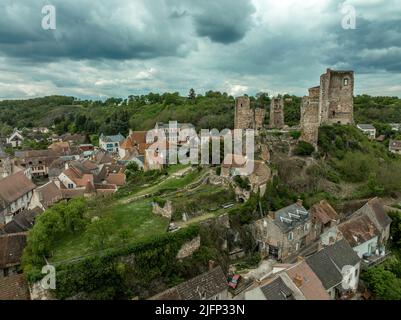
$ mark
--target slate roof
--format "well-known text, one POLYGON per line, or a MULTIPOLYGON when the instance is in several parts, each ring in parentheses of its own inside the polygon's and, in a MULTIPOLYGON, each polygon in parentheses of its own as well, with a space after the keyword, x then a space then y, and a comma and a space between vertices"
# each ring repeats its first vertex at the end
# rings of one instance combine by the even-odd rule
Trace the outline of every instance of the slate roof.
POLYGON ((9 267, 19 265, 22 254, 26 244, 26 233, 18 233, 5 235, 0 236, 0 269, 8 268, 9 267))
POLYGON ((106 136, 102 134, 100 137, 100 138, 103 142, 110 143, 118 143, 122 142, 125 138, 120 133, 116 135, 112 135, 106 136))
POLYGON ((280 228, 283 233, 286 233, 303 224, 310 219, 310 213, 301 205, 297 203, 291 205, 281 209, 275 212, 275 216, 274 223, 280 228))
POLYGON ((318 277, 326 290, 338 285, 342 282, 342 276, 341 271, 344 266, 349 265, 354 266, 361 260, 356 253, 349 245, 346 240, 342 239, 334 244, 325 248, 313 255, 307 258, 306 262, 313 271, 318 277))
POLYGON ((32 228, 34 224, 36 216, 43 212, 40 208, 36 208, 32 210, 26 210, 19 213, 13 217, 12 221, 11 221, 4 226, 0 231, 0 233, 7 234, 11 234, 25 232, 32 228))
POLYGON ((2 278, 0 278, 0 300, 30 300, 30 295, 28 286, 27 282, 22 274, 18 274, 2 278))
POLYGON ((222 292, 228 288, 227 281, 226 277, 222 270, 220 266, 211 270, 185 282, 173 288, 167 290, 153 297, 152 296, 152 300, 198 300, 209 299, 222 292))
POLYGON ((357 124, 357 127, 363 130, 375 130, 375 127, 373 125, 369 124, 357 124))
POLYGON ((261 288, 262 293, 263 293, 267 300, 295 300, 292 290, 285 284, 281 277, 278 277, 268 284, 262 287, 261 288))

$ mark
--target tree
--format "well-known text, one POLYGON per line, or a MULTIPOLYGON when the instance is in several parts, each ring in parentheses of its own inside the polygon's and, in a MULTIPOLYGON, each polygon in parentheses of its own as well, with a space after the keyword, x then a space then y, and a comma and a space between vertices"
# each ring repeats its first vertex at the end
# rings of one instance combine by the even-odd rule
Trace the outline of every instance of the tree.
POLYGON ((189 93, 188 97, 190 100, 194 100, 196 98, 196 94, 194 89, 192 87, 189 91, 189 93))

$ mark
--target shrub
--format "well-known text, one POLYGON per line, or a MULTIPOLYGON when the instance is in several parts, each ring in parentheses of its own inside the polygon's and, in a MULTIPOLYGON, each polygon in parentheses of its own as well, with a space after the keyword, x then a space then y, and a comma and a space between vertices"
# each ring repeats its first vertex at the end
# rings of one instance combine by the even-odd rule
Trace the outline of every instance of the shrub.
POLYGON ((310 156, 315 150, 315 148, 310 143, 303 141, 299 141, 297 145, 294 150, 294 154, 300 156, 310 156))

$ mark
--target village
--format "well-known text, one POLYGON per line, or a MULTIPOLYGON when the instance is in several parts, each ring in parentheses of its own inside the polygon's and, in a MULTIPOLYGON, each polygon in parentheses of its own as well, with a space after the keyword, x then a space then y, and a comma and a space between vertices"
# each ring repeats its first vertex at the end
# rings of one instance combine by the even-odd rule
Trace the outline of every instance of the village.
MULTIPOLYGON (((301 199, 288 206, 273 211, 260 207, 260 217, 248 224, 260 261, 257 267, 239 270, 234 263, 226 268, 210 259, 209 271, 146 298, 156 300, 364 300, 372 298, 369 291, 360 280, 361 273, 384 262, 391 254, 389 248, 391 220, 387 212, 397 210, 378 197, 373 197, 344 212, 338 212, 328 200, 323 199, 307 208, 301 199)), ((15 128, 11 135, 0 139, 0 299, 53 299, 52 293, 42 289, 38 284, 28 283, 21 269, 21 261, 30 231, 34 227, 36 219, 57 204, 79 198, 92 199, 110 199, 127 185, 127 175, 134 162, 136 170, 147 172, 174 169, 175 165, 159 159, 166 160, 173 147, 187 146, 190 142, 187 138, 180 138, 183 131, 195 128, 191 123, 176 123, 173 133, 168 123, 157 123, 153 129, 163 131, 167 141, 155 141, 149 138, 147 131, 130 131, 128 136, 119 135, 105 135, 101 132, 96 146, 83 134, 55 134, 51 128, 15 128), (46 141, 48 148, 41 150, 31 150, 20 148, 26 138, 40 143, 46 141)), ((225 231, 230 232, 229 209, 248 202, 254 193, 262 197, 269 192, 267 186, 277 173, 270 159, 276 150, 268 142, 279 135, 288 136, 290 158, 300 157, 292 153, 298 142, 303 141, 317 150, 319 130, 323 126, 355 126, 373 142, 383 142, 385 137, 378 135, 373 124, 355 124, 353 111, 354 85, 354 73, 350 71, 337 71, 328 69, 320 78, 320 86, 309 89, 309 95, 302 98, 300 125, 290 127, 284 122, 285 102, 283 97, 272 98, 270 106, 253 108, 247 95, 235 99, 234 129, 255 130, 257 156, 250 160, 242 154, 226 154, 221 165, 210 168, 202 165, 197 174, 195 166, 176 165, 180 168, 156 183, 165 184, 168 179, 183 179, 194 174, 194 179, 174 190, 157 189, 157 185, 144 185, 142 191, 130 194, 127 204, 152 198, 152 214, 160 216, 167 221, 167 231, 172 234, 194 223, 218 223, 225 231), (177 211, 180 193, 191 197, 203 188, 224 191, 233 190, 234 195, 211 208, 206 207, 190 212, 177 211), (265 116, 269 111, 269 126, 265 125, 265 116), (292 132, 300 132, 300 137, 291 137, 292 132), (250 161, 254 170, 246 172, 250 161)), ((202 239, 198 235, 181 246, 176 259, 182 260, 193 255, 201 246, 202 239)), ((401 140, 389 140, 388 151, 393 154, 401 154, 401 140)), ((244 255, 244 249, 239 246, 230 250, 229 255, 234 260, 244 255)), ((401 124, 391 123, 392 131, 401 131, 401 124)), ((222 245, 227 250, 227 238, 222 245)), ((304 156, 311 162, 312 156, 304 156)))

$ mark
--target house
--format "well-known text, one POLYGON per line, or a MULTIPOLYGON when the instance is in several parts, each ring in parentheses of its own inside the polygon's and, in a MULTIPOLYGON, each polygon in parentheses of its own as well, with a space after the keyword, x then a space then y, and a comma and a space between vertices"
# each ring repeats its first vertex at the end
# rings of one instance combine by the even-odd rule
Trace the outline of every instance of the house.
POLYGON ((329 300, 330 298, 323 285, 321 281, 305 261, 302 261, 288 268, 285 272, 292 281, 299 289, 302 293, 306 300, 329 300))
POLYGON ((392 131, 396 131, 397 132, 401 130, 401 124, 399 123, 392 123, 388 124, 390 125, 392 131))
POLYGON ((357 124, 357 128, 361 130, 363 133, 369 137, 369 139, 374 140, 376 137, 376 129, 373 125, 369 124, 357 124))
POLYGON ((338 228, 344 238, 354 250, 358 255, 361 259, 365 256, 369 256, 375 253, 379 246, 378 241, 380 234, 379 230, 376 228, 374 224, 366 214, 361 216, 357 216, 339 225, 338 228))
POLYGON ((282 261, 296 255, 299 251, 312 243, 318 236, 312 225, 312 216, 303 206, 302 201, 298 199, 297 203, 291 205, 274 212, 269 212, 268 216, 254 223, 254 235, 263 254, 265 254, 276 260, 282 261))
POLYGON ((54 153, 55 153, 59 155, 70 155, 71 153, 71 147, 69 142, 65 142, 60 141, 56 142, 53 142, 50 146, 49 144, 48 149, 54 151, 54 153))
POLYGON ((50 181, 42 186, 36 188, 33 192, 32 198, 29 207, 31 209, 39 208, 44 211, 50 207, 54 204, 62 200, 63 198, 60 188, 60 181, 50 181))
POLYGON ((10 136, 7 137, 6 142, 8 144, 12 146, 10 147, 16 148, 21 147, 24 140, 24 138, 22 134, 22 132, 15 128, 13 132, 10 136))
POLYGON ((131 131, 128 137, 120 143, 119 152, 119 157, 123 160, 127 160, 131 157, 145 156, 145 150, 155 141, 147 135, 148 131, 131 131))
POLYGON ((370 200, 362 207, 353 214, 353 216, 360 216, 364 215, 368 216, 375 226, 380 234, 378 240, 379 246, 383 247, 388 241, 390 237, 390 227, 392 220, 387 214, 383 205, 377 197, 370 200))
POLYGON ((21 262, 21 258, 26 244, 26 233, 17 233, 13 234, 0 235, 0 278, 7 277, 18 273, 21 262))
POLYGON ((99 147, 102 149, 107 151, 111 153, 119 153, 119 147, 120 143, 125 139, 120 133, 117 135, 106 136, 102 134, 101 135, 99 139, 99 147))
POLYGON ((309 267, 314 272, 321 282, 326 291, 329 295, 331 299, 338 299, 351 292, 355 292, 357 289, 359 281, 360 269, 361 260, 356 253, 347 242, 347 241, 343 239, 332 245, 326 247, 314 254, 310 256, 305 260, 309 267))
POLYGON ((16 163, 20 166, 25 169, 29 168, 33 177, 48 176, 50 166, 53 161, 57 159, 60 155, 52 150, 48 149, 49 150, 37 150, 19 151, 15 152, 16 159, 16 163))
POLYGON ((12 220, 3 227, 0 227, 0 235, 5 234, 10 234, 26 232, 32 228, 34 224, 36 217, 44 211, 39 208, 36 208, 32 210, 25 210, 15 215, 12 220))
POLYGON ((37 187, 34 183, 25 176, 23 172, 19 172, 9 176, 0 180, 0 223, 6 223, 12 220, 12 216, 21 211, 28 209, 29 204, 33 194, 33 190, 37 187))
POLYGON ((220 266, 218 266, 196 277, 178 285, 152 297, 150 300, 228 300, 228 288, 226 276, 220 266))
POLYGON ((95 151, 95 152, 90 158, 90 160, 94 161, 97 165, 108 164, 110 164, 114 162, 114 160, 111 154, 105 150, 99 149, 95 151))
POLYGON ((75 163, 67 163, 65 168, 58 178, 65 188, 70 189, 77 189, 81 188, 82 189, 86 188, 88 182, 92 184, 94 183, 94 176, 92 172, 82 166, 75 163))
POLYGON ((78 146, 82 144, 85 144, 90 142, 87 136, 86 135, 78 134, 74 134, 66 133, 59 137, 58 136, 58 140, 64 142, 69 142, 71 146, 72 145, 78 146))
POLYGON ((46 134, 50 133, 50 130, 48 128, 44 127, 33 127, 31 130, 32 132, 37 133, 46 134))
POLYGON ((144 163, 144 171, 157 170, 161 170, 168 164, 169 160, 170 148, 177 150, 177 146, 173 143, 171 143, 165 140, 159 140, 155 142, 145 150, 144 163))
POLYGON ((389 145, 389 151, 392 153, 397 154, 401 154, 401 141, 399 140, 390 140, 389 145))
POLYGON ((312 206, 310 210, 312 217, 313 223, 315 226, 317 234, 321 234, 338 224, 340 222, 340 218, 336 210, 325 200, 323 200, 318 203, 312 206))
POLYGON ((295 285, 290 278, 285 272, 276 276, 267 279, 258 284, 249 290, 245 291, 245 300, 305 300, 305 298, 301 291, 295 285))
POLYGON ((100 171, 95 177, 95 182, 99 184, 105 184, 116 185, 117 187, 121 187, 125 185, 126 181, 126 177, 124 173, 125 171, 125 166, 116 164, 111 164, 113 165, 103 165, 101 170, 100 171))
POLYGON ((0 301, 7 300, 7 301, 16 300, 31 300, 30 297, 29 287, 27 282, 23 274, 14 275, 2 278, 0 276, 0 301))

